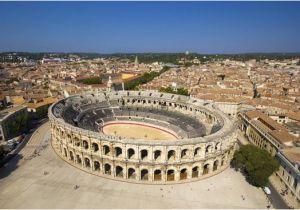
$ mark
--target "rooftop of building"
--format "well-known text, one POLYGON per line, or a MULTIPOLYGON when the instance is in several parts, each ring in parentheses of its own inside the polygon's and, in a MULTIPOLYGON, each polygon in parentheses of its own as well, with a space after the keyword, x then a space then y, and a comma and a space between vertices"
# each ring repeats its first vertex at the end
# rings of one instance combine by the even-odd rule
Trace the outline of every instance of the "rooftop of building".
POLYGON ((252 110, 245 113, 245 114, 250 120, 254 120, 258 123, 259 122, 260 127, 265 130, 265 131, 279 142, 283 144, 285 144, 289 142, 297 141, 299 140, 297 137, 290 134, 289 134, 287 129, 282 125, 278 123, 274 120, 272 119, 268 116, 263 113, 256 110, 252 110))
POLYGON ((281 150, 281 152, 290 162, 295 163, 299 163, 300 161, 300 147, 292 147, 290 148, 286 148, 281 150))
POLYGON ((294 120, 300 122, 300 112, 297 112, 291 111, 286 114, 288 118, 289 116, 289 118, 294 120))
POLYGON ((49 97, 47 98, 43 98, 43 99, 39 101, 35 101, 33 102, 27 103, 27 107, 30 108, 34 109, 47 105, 51 104, 59 100, 55 97, 49 97))
POLYGON ((284 124, 289 130, 295 133, 300 132, 300 122, 288 122, 284 124))

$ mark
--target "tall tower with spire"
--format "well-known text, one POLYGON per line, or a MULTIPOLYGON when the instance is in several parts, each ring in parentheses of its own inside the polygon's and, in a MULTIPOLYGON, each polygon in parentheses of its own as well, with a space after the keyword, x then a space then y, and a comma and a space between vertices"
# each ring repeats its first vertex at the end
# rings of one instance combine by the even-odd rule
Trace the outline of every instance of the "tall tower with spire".
POLYGON ((251 75, 251 67, 248 67, 248 69, 247 76, 250 77, 251 75))
POLYGON ((138 57, 136 55, 135 60, 134 66, 136 70, 137 69, 138 69, 139 64, 138 61, 138 57))
POLYGON ((109 76, 109 79, 107 83, 107 91, 110 92, 111 91, 112 83, 111 76, 109 76))

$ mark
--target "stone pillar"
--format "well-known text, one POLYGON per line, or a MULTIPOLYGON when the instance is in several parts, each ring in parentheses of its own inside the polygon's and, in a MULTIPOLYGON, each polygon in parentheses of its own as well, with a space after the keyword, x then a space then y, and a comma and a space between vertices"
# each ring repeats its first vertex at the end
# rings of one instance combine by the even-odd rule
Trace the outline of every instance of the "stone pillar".
POLYGON ((213 169, 213 165, 211 163, 208 167, 208 173, 206 173, 210 175, 212 173, 213 169))
POLYGON ((116 173, 115 175, 116 172, 115 167, 116 167, 114 163, 110 163, 111 167, 111 175, 112 177, 116 177, 116 173))
POLYGON ((189 166, 187 168, 187 178, 188 180, 192 178, 192 168, 193 167, 189 166))
POLYGON ((81 161, 81 167, 84 168, 85 167, 84 162, 84 158, 82 154, 80 155, 81 161))
POLYGON ((142 179, 140 179, 141 173, 139 168, 134 168, 135 170, 136 175, 135 179, 138 181, 142 179))
POLYGON ((122 165, 123 169, 123 177, 124 179, 128 179, 127 173, 128 171, 128 169, 126 165, 122 165))
POLYGON ((96 171, 94 165, 94 160, 90 160, 91 169, 92 171, 96 171))
POLYGON ((198 177, 202 177, 203 175, 203 165, 202 163, 199 167, 198 177))
POLYGON ((102 157, 99 161, 100 165, 100 174, 104 174, 104 163, 102 157))
POLYGON ((152 167, 150 168, 148 168, 148 180, 149 182, 153 182, 154 178, 153 180, 154 172, 154 171, 152 167))
POLYGON ((162 182, 166 182, 167 180, 167 169, 165 168, 163 169, 161 169, 161 180, 162 182))
POLYGON ((174 181, 176 181, 176 182, 180 180, 180 170, 178 170, 178 167, 175 171, 175 174, 174 181))

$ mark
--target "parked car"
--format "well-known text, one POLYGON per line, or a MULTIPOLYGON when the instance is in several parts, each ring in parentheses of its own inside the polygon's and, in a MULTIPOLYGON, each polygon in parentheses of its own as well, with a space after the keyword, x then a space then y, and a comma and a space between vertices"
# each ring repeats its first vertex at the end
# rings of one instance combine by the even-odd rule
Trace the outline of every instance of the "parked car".
POLYGON ((270 188, 265 186, 263 189, 266 194, 269 195, 271 194, 271 190, 269 189, 270 188))
POLYGON ((4 145, 3 146, 3 150, 7 153, 11 152, 14 148, 14 144, 12 143, 8 143, 4 145))

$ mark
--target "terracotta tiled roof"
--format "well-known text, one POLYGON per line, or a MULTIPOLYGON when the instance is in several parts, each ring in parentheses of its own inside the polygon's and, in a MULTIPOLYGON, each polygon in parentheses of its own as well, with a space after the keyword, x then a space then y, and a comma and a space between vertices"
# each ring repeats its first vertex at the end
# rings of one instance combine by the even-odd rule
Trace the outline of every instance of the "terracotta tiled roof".
POLYGON ((292 119, 297 121, 300 122, 300 112, 295 112, 291 111, 287 113, 287 116, 292 119))
POLYGON ((27 107, 30 108, 36 109, 37 108, 42 107, 42 106, 51 104, 57 101, 58 99, 54 97, 50 97, 48 98, 44 98, 41 102, 33 103, 27 103, 27 107))
POLYGON ((281 151, 281 152, 287 159, 293 163, 296 163, 300 162, 300 147, 295 147, 291 148, 286 148, 282 150, 281 151))
POLYGON ((263 124, 269 134, 278 141, 284 144, 285 143, 295 141, 297 141, 297 137, 294 136, 288 133, 288 130, 283 126, 272 119, 268 116, 256 110, 252 110, 245 113, 245 115, 251 120, 256 120, 263 124))

